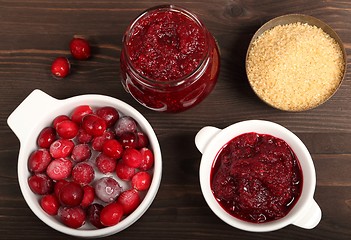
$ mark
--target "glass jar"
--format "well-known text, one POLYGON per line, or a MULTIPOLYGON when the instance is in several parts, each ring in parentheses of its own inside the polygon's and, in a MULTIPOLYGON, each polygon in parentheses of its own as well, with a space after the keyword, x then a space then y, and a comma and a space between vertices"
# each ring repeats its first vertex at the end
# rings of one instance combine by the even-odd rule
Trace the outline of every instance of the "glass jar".
POLYGON ((145 11, 130 24, 123 38, 123 46, 120 60, 123 86, 139 103, 153 110, 165 112, 179 112, 188 109, 202 101, 213 89, 218 78, 220 62, 218 47, 214 38, 202 23, 195 15, 184 9, 173 5, 165 5, 148 9, 145 11))

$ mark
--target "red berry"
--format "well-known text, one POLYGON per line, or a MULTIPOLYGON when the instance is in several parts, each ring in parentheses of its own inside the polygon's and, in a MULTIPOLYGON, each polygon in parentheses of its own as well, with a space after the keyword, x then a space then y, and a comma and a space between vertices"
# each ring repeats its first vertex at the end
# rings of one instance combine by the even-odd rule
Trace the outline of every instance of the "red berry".
POLYGON ((76 123, 70 120, 63 120, 56 125, 56 131, 58 135, 62 138, 66 139, 70 139, 74 138, 77 135, 79 127, 78 126, 76 123))
POLYGON ((132 187, 137 190, 142 191, 149 189, 149 188, 151 184, 151 175, 147 172, 139 172, 135 174, 132 179, 132 187))
POLYGON ((80 205, 82 201, 84 194, 83 188, 78 184, 74 182, 68 182, 67 184, 62 187, 59 193, 59 197, 58 198, 60 202, 62 205, 72 207, 80 205))
POLYGON ((136 132, 137 130, 137 124, 135 120, 131 117, 127 116, 122 116, 124 117, 119 118, 117 122, 116 121, 115 130, 116 136, 120 137, 124 132, 136 132))
POLYGON ((137 168, 141 165, 142 161, 142 157, 141 153, 137 150, 132 148, 126 148, 124 152, 122 158, 124 163, 129 166, 132 167, 137 168))
POLYGON ((47 214, 52 215, 57 215, 60 204, 56 196, 54 195, 46 195, 42 197, 40 201, 40 204, 42 208, 47 214))
POLYGON ((139 150, 142 156, 142 160, 141 164, 139 168, 141 170, 146 171, 152 168, 154 164, 154 157, 153 152, 149 149, 145 147, 139 150))
POLYGON ((73 111, 71 115, 71 119, 78 124, 80 124, 81 123, 84 116, 90 114, 94 113, 93 112, 92 108, 88 105, 81 105, 77 107, 73 110, 73 111))
POLYGON ((138 132, 137 135, 138 136, 137 147, 135 148, 140 149, 144 147, 148 147, 149 143, 149 141, 148 137, 145 133, 141 132, 138 132))
POLYGON ((106 124, 105 120, 96 115, 92 114, 88 114, 83 117, 82 124, 82 128, 89 134, 93 136, 99 136, 103 135, 107 127, 106 124))
POLYGON ((126 133, 122 133, 122 134, 119 138, 119 140, 124 148, 137 148, 138 142, 138 135, 134 132, 124 132, 126 133))
POLYGON ((55 59, 52 64, 51 69, 52 74, 57 77, 62 78, 66 77, 69 74, 70 70, 70 63, 66 57, 59 57, 55 59))
POLYGON ((116 165, 116 160, 110 157, 109 157, 102 153, 101 153, 97 156, 96 161, 96 165, 98 169, 100 172, 105 174, 110 173, 114 171, 115 171, 116 165))
POLYGON ((120 203, 123 208, 123 211, 125 215, 127 215, 134 211, 139 205, 141 203, 141 199, 137 190, 133 189, 129 189, 129 190, 122 192, 120 196, 118 197, 117 202, 120 203))
POLYGON ((72 163, 69 159, 65 158, 59 158, 52 161, 51 161, 47 168, 46 172, 49 177, 54 180, 59 180, 67 178, 71 173, 73 164, 72 163))
POLYGON ((102 147, 102 151, 105 155, 115 159, 119 159, 122 155, 123 151, 123 148, 121 144, 115 139, 109 139, 104 142, 102 147))
POLYGON ((100 152, 102 151, 102 147, 104 142, 109 139, 113 139, 115 136, 115 135, 112 131, 108 130, 104 132, 102 136, 93 137, 95 138, 92 141, 92 149, 93 149, 100 152))
POLYGON ((95 188, 95 193, 98 198, 103 201, 107 203, 114 201, 118 197, 122 190, 122 189, 119 184, 114 178, 110 177, 103 177, 96 181, 95 188))
POLYGON ((82 201, 80 205, 84 208, 86 208, 93 203, 95 196, 95 191, 93 187, 89 185, 84 185, 83 188, 84 193, 82 201))
POLYGON ((130 181, 132 178, 136 173, 136 168, 130 167, 123 162, 124 161, 119 161, 116 166, 116 174, 121 180, 130 181))
POLYGON ((116 201, 105 206, 102 210, 100 214, 100 219, 101 223, 105 226, 113 226, 120 222, 121 219, 123 215, 123 207, 118 203, 116 201))
POLYGON ((48 150, 46 149, 37 149, 39 150, 35 150, 30 156, 28 160, 28 165, 29 171, 36 173, 40 173, 44 172, 51 161, 52 159, 50 154, 48 150))
POLYGON ((74 143, 72 140, 68 139, 58 139, 51 144, 50 149, 50 153, 53 158, 62 158, 66 157, 70 155, 74 147, 74 143))
POLYGON ((59 193, 64 185, 68 184, 70 182, 66 181, 68 180, 62 179, 60 180, 59 180, 55 183, 54 188, 54 193, 57 198, 59 197, 59 193))
POLYGON ((92 154, 91 150, 88 144, 77 144, 79 145, 75 145, 72 151, 71 158, 76 162, 80 162, 84 161, 89 160, 92 154))
POLYGON ((52 179, 50 179, 47 175, 43 174, 37 174, 30 176, 28 179, 28 184, 32 192, 36 194, 43 195, 50 194, 53 190, 53 184, 54 186, 52 179))
POLYGON ((37 143, 40 148, 49 148, 52 143, 56 140, 56 132, 54 128, 52 127, 45 127, 40 133, 37 140, 37 143))
POLYGON ((84 129, 80 128, 76 137, 77 142, 81 144, 88 143, 90 143, 93 138, 92 135, 88 134, 84 129))
POLYGON ((90 223, 94 226, 99 229, 106 227, 103 225, 102 224, 100 220, 100 215, 103 208, 103 207, 101 204, 95 203, 91 205, 90 205, 87 211, 87 217, 90 223))
POLYGON ((102 118, 106 121, 107 127, 111 127, 116 123, 119 118, 119 114, 117 110, 116 109, 112 107, 106 106, 107 107, 102 107, 97 109, 96 112, 97 115, 102 118))
POLYGON ((70 43, 70 49, 72 56, 76 59, 81 60, 85 60, 89 58, 91 54, 91 49, 89 44, 87 40, 82 38, 73 38, 70 43))
POLYGON ((82 226, 85 222, 86 215, 84 210, 79 206, 77 207, 60 207, 58 214, 62 223, 69 227, 77 229, 78 228, 82 226))
POLYGON ((73 181, 83 186, 88 184, 92 182, 94 179, 95 173, 93 168, 89 163, 83 162, 81 163, 79 163, 73 167, 72 171, 72 175, 73 181))
POLYGON ((58 116, 54 119, 52 124, 55 129, 56 129, 58 123, 59 123, 65 120, 70 120, 70 118, 66 115, 60 115, 58 116))

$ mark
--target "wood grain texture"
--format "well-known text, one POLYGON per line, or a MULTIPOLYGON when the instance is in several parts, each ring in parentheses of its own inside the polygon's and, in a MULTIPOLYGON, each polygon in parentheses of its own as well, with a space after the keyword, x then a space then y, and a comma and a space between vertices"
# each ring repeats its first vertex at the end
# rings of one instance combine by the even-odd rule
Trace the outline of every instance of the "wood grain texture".
POLYGON ((124 90, 120 83, 119 60, 123 32, 132 19, 144 9, 167 2, 162 1, 90 0, 78 1, 24 0, 0 1, 0 137, 0 239, 57 239, 74 239, 50 228, 33 214, 22 197, 17 180, 17 162, 19 141, 6 124, 7 118, 19 103, 32 91, 38 88, 59 99, 87 93, 105 94, 125 101, 143 113, 153 126, 159 139, 163 156, 163 176, 160 189, 154 202, 141 219, 127 229, 106 239, 214 239, 218 240, 239 239, 333 239, 342 240, 351 239, 350 221, 351 217, 351 77, 349 70, 340 89, 328 102, 313 110, 297 113, 282 112, 266 105, 258 99, 250 88, 246 78, 244 62, 249 41, 257 29, 265 22, 277 16, 290 13, 303 13, 319 18, 333 27, 343 41, 348 54, 351 50, 351 1, 289 0, 284 1, 266 0, 208 0, 168 1, 187 8, 199 16, 218 41, 221 53, 221 68, 219 80, 213 92, 202 103, 190 110, 179 114, 162 114, 150 111, 139 105, 124 90), (317 185, 315 198, 322 208, 323 216, 319 225, 314 230, 305 230, 292 226, 270 233, 251 233, 238 230, 225 224, 211 212, 201 194, 198 173, 201 155, 195 147, 194 138, 198 130, 207 124, 222 128, 245 119, 264 119, 279 123, 296 133, 307 146, 312 155, 317 173, 317 185), (88 61, 79 62, 73 61, 73 73, 64 80, 56 80, 50 74, 50 64, 57 55, 69 55, 68 44, 73 35, 83 35, 89 39, 93 48, 93 57, 88 61))

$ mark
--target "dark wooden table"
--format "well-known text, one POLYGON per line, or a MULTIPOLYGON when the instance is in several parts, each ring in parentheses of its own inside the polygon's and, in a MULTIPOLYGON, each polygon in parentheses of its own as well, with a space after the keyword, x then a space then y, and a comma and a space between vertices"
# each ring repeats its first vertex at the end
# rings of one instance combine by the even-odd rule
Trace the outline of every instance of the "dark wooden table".
POLYGON ((109 95, 127 102, 143 113, 153 126, 159 139, 163 155, 163 176, 161 186, 154 202, 142 218, 130 227, 107 239, 308 239, 351 239, 351 78, 349 71, 340 89, 327 103, 313 110, 297 113, 283 112, 272 108, 261 102, 254 94, 248 84, 245 72, 244 61, 248 44, 255 31, 270 18, 289 13, 301 13, 317 17, 334 28, 344 42, 347 52, 351 52, 351 2, 345 1, 294 0, 288 1, 260 0, 232 1, 227 0, 169 1, 190 9, 200 17, 218 41, 221 51, 221 70, 218 82, 213 92, 199 105, 185 112, 177 114, 164 114, 151 111, 138 104, 124 91, 120 82, 119 60, 122 35, 129 22, 144 9, 162 3, 155 1, 98 1, 90 0, 80 1, 22 0, 5 1, 0 0, 0 132, 0 239, 69 239, 71 238, 50 228, 33 214, 22 197, 17 180, 17 162, 19 141, 6 124, 7 118, 19 103, 34 89, 40 89, 59 99, 89 93, 109 95), (214 215, 207 205, 200 191, 198 172, 201 156, 194 144, 194 137, 198 130, 207 124, 222 128, 245 119, 263 119, 276 122, 290 129, 301 138, 311 152, 317 172, 317 185, 315 198, 324 213, 320 224, 312 230, 305 230, 292 226, 270 233, 249 233, 230 227, 214 215), (55 57, 69 55, 68 44, 73 35, 83 35, 91 41, 93 48, 93 56, 88 62, 73 62, 73 73, 65 79, 57 80, 50 75, 50 65, 55 57))

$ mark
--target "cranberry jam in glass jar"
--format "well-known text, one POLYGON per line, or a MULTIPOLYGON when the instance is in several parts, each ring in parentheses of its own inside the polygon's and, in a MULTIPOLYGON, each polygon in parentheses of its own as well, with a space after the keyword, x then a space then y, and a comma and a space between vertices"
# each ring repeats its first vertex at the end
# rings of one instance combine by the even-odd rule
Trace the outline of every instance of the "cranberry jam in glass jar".
POLYGON ((167 5, 151 8, 146 10, 134 20, 128 28, 123 38, 123 47, 120 60, 121 64, 122 82, 125 89, 140 103, 150 109, 163 112, 180 112, 190 108, 200 102, 211 92, 214 87, 218 77, 220 63, 218 47, 214 38, 202 23, 195 15, 184 9, 173 5, 167 5))

